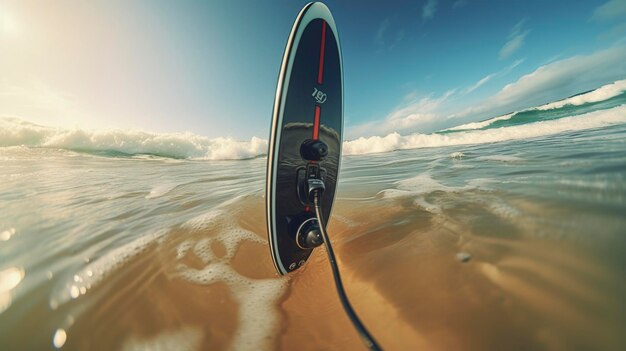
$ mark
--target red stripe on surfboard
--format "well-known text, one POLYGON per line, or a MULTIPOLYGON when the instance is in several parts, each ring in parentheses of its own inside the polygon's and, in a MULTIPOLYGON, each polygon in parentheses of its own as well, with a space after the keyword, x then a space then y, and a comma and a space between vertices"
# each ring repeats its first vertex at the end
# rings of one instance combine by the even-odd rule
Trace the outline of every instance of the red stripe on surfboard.
MULTIPOLYGON (((320 55, 319 62, 317 83, 322 85, 323 81, 324 59, 325 49, 326 25, 327 27, 326 21, 322 21, 322 29, 320 49, 320 55)), ((317 104, 315 107, 315 113, 313 129, 313 133, 312 140, 319 140, 320 117, 321 111, 321 107, 317 104)))
POLYGON ((313 134, 312 139, 314 140, 318 140, 319 136, 320 120, 321 109, 320 106, 316 105, 315 108, 315 115, 313 129, 313 134))
POLYGON ((325 21, 322 21, 322 27, 321 46, 319 63, 318 76, 317 83, 322 85, 323 81, 324 59, 325 48, 326 26, 327 25, 325 21))

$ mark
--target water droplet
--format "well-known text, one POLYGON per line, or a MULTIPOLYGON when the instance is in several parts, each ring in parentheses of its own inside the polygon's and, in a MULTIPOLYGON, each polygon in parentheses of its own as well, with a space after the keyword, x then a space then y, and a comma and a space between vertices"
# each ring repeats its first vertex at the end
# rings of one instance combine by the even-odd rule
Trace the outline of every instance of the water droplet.
POLYGON ((53 345, 57 348, 62 348, 65 343, 67 339, 67 335, 65 330, 61 328, 60 328, 55 331, 55 333, 53 337, 53 345))
POLYGON ((24 276, 24 271, 20 268, 14 267, 10 267, 0 272, 0 293, 7 292, 12 289, 16 287, 22 280, 24 276))
POLYGON ((471 256, 472 255, 466 252, 458 252, 456 256, 457 260, 458 260, 465 263, 471 260, 471 256))
POLYGON ((78 287, 74 285, 72 285, 70 289, 70 296, 75 299, 76 298, 79 296, 80 292, 78 287))
POLYGON ((0 241, 6 241, 10 239, 16 232, 16 229, 14 228, 10 228, 0 232, 0 241))
POLYGON ((0 292, 0 313, 4 312, 5 310, 9 308, 12 302, 12 298, 10 292, 6 291, 8 292, 0 292))

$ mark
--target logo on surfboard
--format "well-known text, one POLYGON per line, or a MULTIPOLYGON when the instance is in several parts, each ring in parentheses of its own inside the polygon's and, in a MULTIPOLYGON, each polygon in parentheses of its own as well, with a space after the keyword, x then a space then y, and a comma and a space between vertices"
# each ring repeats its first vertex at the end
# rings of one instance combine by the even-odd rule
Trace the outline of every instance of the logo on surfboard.
POLYGON ((317 103, 322 104, 326 101, 327 97, 326 93, 325 93, 318 89, 314 87, 314 89, 312 95, 315 99, 317 103))

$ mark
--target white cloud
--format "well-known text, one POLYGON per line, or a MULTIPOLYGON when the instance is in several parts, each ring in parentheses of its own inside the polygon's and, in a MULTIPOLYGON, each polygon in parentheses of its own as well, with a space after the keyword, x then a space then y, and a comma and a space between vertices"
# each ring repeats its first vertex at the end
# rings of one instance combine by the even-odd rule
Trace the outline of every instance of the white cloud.
POLYGON ((404 38, 404 29, 390 29, 391 21, 388 17, 379 24, 378 28, 375 33, 373 39, 375 45, 380 49, 391 49, 404 38))
POLYGON ((602 40, 610 40, 613 38, 623 38, 626 33, 626 21, 623 23, 621 23, 614 26, 608 31, 601 34, 600 34, 599 38, 602 40))
POLYGON ((478 81, 469 87, 463 90, 463 94, 466 95, 472 92, 480 87, 492 79, 496 77, 505 75, 524 61, 524 59, 519 59, 514 61, 511 65, 497 72, 488 75, 482 78, 478 81))
POLYGON ((435 123, 439 119, 440 115, 438 112, 443 104, 456 93, 457 89, 448 91, 439 97, 434 97, 432 94, 421 98, 416 98, 417 94, 414 92, 409 93, 404 100, 413 99, 408 103, 398 108, 389 113, 384 120, 371 122, 367 123, 351 128, 349 137, 364 136, 387 134, 393 132, 398 132, 405 134, 435 123))
POLYGON ((454 2, 452 6, 452 9, 455 9, 460 8, 466 5, 467 5, 468 2, 465 0, 458 0, 454 2))
POLYGON ((626 1, 622 0, 611 0, 600 6, 595 9, 590 19, 591 21, 609 23, 614 23, 611 29, 599 35, 600 40, 610 40, 614 38, 622 38, 626 32, 626 1))
POLYGON ((515 60, 512 64, 500 72, 498 73, 501 75, 509 73, 511 70, 518 66, 525 61, 525 57, 521 59, 515 60))
POLYGON ((386 30, 387 31, 388 26, 389 28, 390 21, 388 18, 382 21, 379 26, 374 36, 374 43, 377 45, 383 46, 385 43, 384 39, 386 30))
POLYGON ((391 112, 381 121, 376 121, 363 124, 350 128, 348 138, 376 135, 382 135, 394 132, 405 134, 416 131, 429 131, 438 129, 448 119, 444 118, 459 110, 451 110, 452 100, 458 97, 466 95, 470 93, 489 81, 494 78, 503 76, 522 63, 525 59, 518 59, 510 65, 499 71, 489 74, 470 86, 463 89, 455 89, 449 90, 437 98, 435 94, 421 95, 416 91, 412 91, 404 96, 402 105, 391 112))
POLYGON ((438 0, 428 0, 426 4, 423 6, 422 11, 422 18, 425 22, 426 21, 433 18, 435 13, 436 13, 437 8, 438 0))
POLYGON ((622 0, 611 0, 596 8, 593 13, 591 19, 597 21, 610 21, 622 17, 626 17, 626 1, 622 0))
POLYGON ((499 55, 500 59, 504 59, 510 56, 522 46, 526 37, 530 31, 528 30, 523 30, 523 27, 527 19, 523 19, 514 26, 513 27, 507 39, 507 41, 500 51, 499 55))
POLYGON ((473 85, 467 88, 464 92, 466 94, 468 94, 479 88, 481 86, 486 83, 494 77, 496 76, 496 73, 492 73, 484 77, 477 82, 473 85))

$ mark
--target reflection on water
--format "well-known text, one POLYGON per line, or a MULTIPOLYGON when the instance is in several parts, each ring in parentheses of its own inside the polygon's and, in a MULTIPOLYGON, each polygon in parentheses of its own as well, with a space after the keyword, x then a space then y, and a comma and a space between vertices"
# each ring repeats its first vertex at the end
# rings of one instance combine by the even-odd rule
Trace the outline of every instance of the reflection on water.
POLYGON ((53 336, 53 346, 57 348, 59 348, 63 347, 67 338, 67 335, 64 329, 60 328, 55 331, 55 332, 53 336))
POLYGON ((12 301, 11 290, 15 288, 22 280, 24 277, 24 272, 22 269, 15 267, 11 267, 0 271, 0 313, 6 310, 10 306, 12 301))
MULTIPOLYGON (((328 230, 336 248, 347 292, 366 325, 385 349, 468 350, 501 349, 565 350, 576 349, 619 350, 626 344, 625 272, 626 229, 626 125, 537 139, 494 144, 414 150, 343 158, 339 189, 328 230)), ((149 158, 113 158, 42 149, 0 148, 3 165, 0 175, 0 326, 0 349, 171 349, 182 350, 223 349, 340 350, 361 348, 360 340, 338 302, 324 250, 317 249, 303 269, 288 277, 277 277, 267 248, 263 193, 265 159, 211 162, 149 158)))

